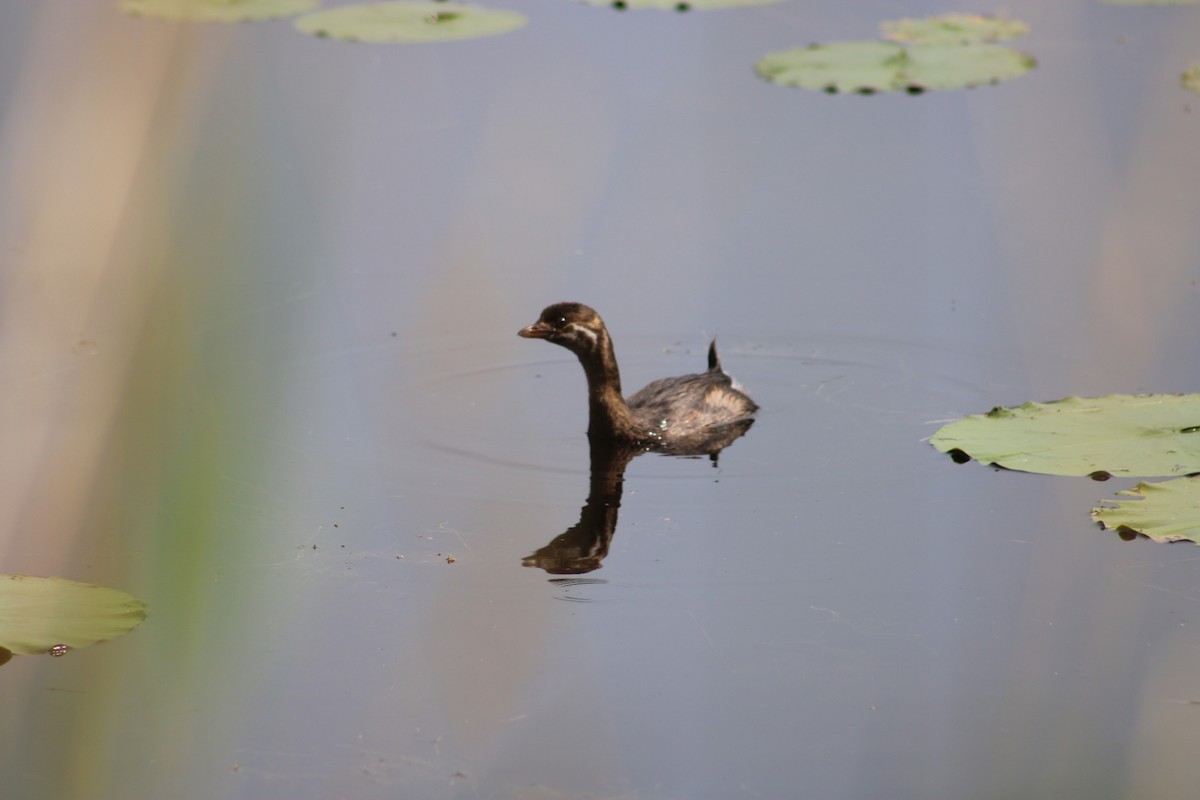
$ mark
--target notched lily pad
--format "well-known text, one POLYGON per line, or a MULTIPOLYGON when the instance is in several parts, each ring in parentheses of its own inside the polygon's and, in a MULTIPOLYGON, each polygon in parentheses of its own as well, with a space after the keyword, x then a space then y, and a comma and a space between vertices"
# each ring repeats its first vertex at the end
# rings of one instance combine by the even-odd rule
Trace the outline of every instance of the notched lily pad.
POLYGON ((1179 476, 1200 472, 1200 394, 1162 395, 1114 395, 1098 398, 1070 397, 1050 403, 1029 402, 1014 408, 997 407, 987 414, 967 417, 941 427, 930 441, 941 452, 966 455, 980 462, 1026 472, 1070 476, 1179 476))
POLYGON ((924 19, 905 19, 881 22, 882 38, 896 42, 919 44, 940 44, 989 42, 1014 39, 1029 33, 1029 26, 1023 22, 984 15, 953 13, 924 19))
POLYGON ((1187 67, 1181 78, 1181 83, 1184 88, 1195 92, 1200 93, 1200 62, 1187 67))
POLYGON ((1092 516, 1103 528, 1115 530, 1125 538, 1140 534, 1159 542, 1190 541, 1200 544, 1200 478, 1190 477, 1154 483, 1140 483, 1132 489, 1117 494, 1131 499, 1110 501, 1092 510, 1092 516))
POLYGON ((134 15, 162 19, 205 22, 236 22, 268 19, 289 16, 307 11, 317 6, 319 0, 122 0, 119 10, 134 15))
POLYGON ((145 604, 126 593, 112 588, 62 579, 8 574, 0 574, 0 656, 46 654, 57 655, 126 634, 146 618, 145 604))
POLYGON ((764 78, 778 84, 831 92, 855 92, 865 94, 880 92, 901 92, 918 93, 928 90, 964 88, 998 82, 1019 76, 1033 67, 1037 62, 1028 55, 1009 48, 993 45, 925 45, 910 47, 888 42, 858 41, 813 45, 809 47, 768 54, 757 63, 756 70, 764 78))
POLYGON ((528 22, 525 16, 514 11, 488 9, 481 6, 447 2, 383 2, 344 6, 310 14, 297 20, 295 26, 300 30, 314 35, 342 40, 377 43, 408 43, 456 40, 484 37, 506 33, 524 26, 528 22))
POLYGON ((783 2, 785 0, 582 0, 585 4, 611 7, 618 10, 639 10, 643 9, 670 10, 681 12, 693 10, 708 10, 765 5, 783 2))

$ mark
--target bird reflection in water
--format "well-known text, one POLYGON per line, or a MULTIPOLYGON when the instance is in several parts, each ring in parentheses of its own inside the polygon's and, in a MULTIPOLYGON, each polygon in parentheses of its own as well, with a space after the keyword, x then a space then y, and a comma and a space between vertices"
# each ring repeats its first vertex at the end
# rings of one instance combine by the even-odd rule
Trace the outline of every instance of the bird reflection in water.
MULTIPOLYGON (((598 569, 607 555, 617 526, 618 512, 621 501, 625 469, 633 458, 643 453, 657 451, 648 448, 592 440, 590 447, 590 470, 589 493, 577 523, 523 560, 525 566, 538 567, 552 574, 584 574, 598 569)), ((656 450, 670 455, 695 457, 707 455, 716 467, 719 452, 746 432, 753 423, 753 419, 747 419, 723 427, 710 449, 688 452, 656 450)))

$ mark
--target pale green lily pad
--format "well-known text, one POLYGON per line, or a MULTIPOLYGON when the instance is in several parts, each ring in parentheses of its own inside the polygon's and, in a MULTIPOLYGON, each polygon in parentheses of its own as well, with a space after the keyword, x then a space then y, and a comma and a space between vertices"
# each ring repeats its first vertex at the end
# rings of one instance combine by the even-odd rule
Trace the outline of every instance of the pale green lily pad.
POLYGON ((259 20, 289 16, 307 11, 317 6, 319 0, 123 0, 120 5, 121 11, 135 15, 163 19, 206 22, 235 22, 259 20))
POLYGON ((1070 397, 1050 403, 1027 403, 1014 408, 997 407, 985 415, 970 416, 943 426, 930 441, 940 451, 1015 470, 1054 475, 1105 477, 1113 476, 1177 476, 1200 472, 1200 394, 1162 395, 1114 395, 1098 398, 1070 397))
POLYGON ((520 13, 504 10, 494 10, 474 5, 445 2, 383 2, 344 6, 307 15, 297 20, 295 26, 300 30, 314 35, 343 40, 379 43, 408 43, 458 40, 499 35, 519 28, 527 24, 527 18, 520 13))
POLYGON ((1181 82, 1183 87, 1195 92, 1200 93, 1200 63, 1196 63, 1188 67, 1182 75, 1181 82))
POLYGON ((25 655, 46 654, 58 655, 128 633, 146 618, 146 609, 142 602, 124 592, 111 588, 61 579, 8 574, 0 574, 0 651, 25 655))
POLYGON ((1190 477, 1154 483, 1139 483, 1134 489, 1118 492, 1118 495, 1135 499, 1112 501, 1092 510, 1092 516, 1103 528, 1115 530, 1125 536, 1141 534, 1159 542, 1188 541, 1200 543, 1200 478, 1190 477))
POLYGON ((922 44, 943 44, 1002 41, 1017 38, 1029 33, 1029 26, 1023 22, 982 15, 953 13, 924 19, 905 19, 881 22, 883 39, 899 42, 922 44))
POLYGON ((995 45, 925 45, 909 47, 887 42, 859 41, 820 45, 768 54, 757 63, 756 70, 764 78, 778 84, 832 92, 905 92, 916 93, 927 90, 963 88, 1015 78, 1036 65, 1034 58, 1015 50, 995 45))
POLYGON ((682 12, 693 10, 708 10, 766 5, 784 2, 784 0, 582 0, 582 2, 592 5, 609 6, 618 10, 638 10, 643 9, 670 10, 682 12))

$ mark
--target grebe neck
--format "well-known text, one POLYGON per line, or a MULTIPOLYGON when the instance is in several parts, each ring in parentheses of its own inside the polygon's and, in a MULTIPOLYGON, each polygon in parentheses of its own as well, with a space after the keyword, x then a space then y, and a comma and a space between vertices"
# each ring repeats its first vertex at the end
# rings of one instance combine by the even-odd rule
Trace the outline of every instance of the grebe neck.
POLYGON ((633 416, 622 394, 620 377, 613 347, 606 330, 600 329, 595 349, 587 353, 580 353, 579 358, 587 378, 589 403, 589 438, 617 438, 631 435, 635 429, 633 416))

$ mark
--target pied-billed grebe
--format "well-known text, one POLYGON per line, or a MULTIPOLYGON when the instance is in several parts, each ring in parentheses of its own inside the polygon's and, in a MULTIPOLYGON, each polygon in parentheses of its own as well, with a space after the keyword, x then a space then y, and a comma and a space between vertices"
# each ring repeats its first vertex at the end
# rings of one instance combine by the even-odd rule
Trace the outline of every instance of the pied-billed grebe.
POLYGON ((593 440, 633 443, 654 448, 672 449, 697 446, 707 452, 709 442, 723 446, 744 432, 758 407, 721 368, 714 339, 709 349, 707 372, 654 381, 627 399, 622 396, 619 372, 610 336, 600 316, 591 307, 573 302, 565 302, 546 307, 536 323, 517 332, 520 337, 544 339, 571 350, 579 358, 587 378, 589 398, 589 437, 593 440))

